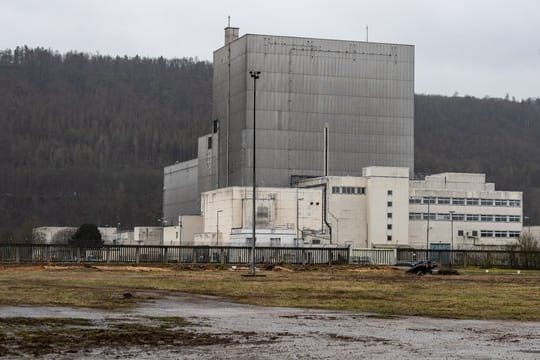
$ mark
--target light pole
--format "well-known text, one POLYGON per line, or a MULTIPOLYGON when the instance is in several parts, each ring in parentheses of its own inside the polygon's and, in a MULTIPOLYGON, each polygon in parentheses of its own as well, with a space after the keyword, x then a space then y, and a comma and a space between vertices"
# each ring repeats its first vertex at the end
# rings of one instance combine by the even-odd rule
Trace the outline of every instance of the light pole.
POLYGON ((427 199, 427 220, 426 239, 426 260, 430 259, 429 258, 429 245, 430 225, 430 209, 431 197, 427 197, 423 199, 427 199))
POLYGON ((454 216, 453 216, 455 212, 454 210, 450 210, 449 212, 450 216, 451 226, 451 240, 450 265, 451 266, 453 262, 453 258, 454 242, 454 235, 453 226, 454 216))
POLYGON ((451 248, 452 252, 454 248, 454 239, 453 224, 454 216, 453 216, 455 212, 456 211, 453 210, 449 211, 451 223, 451 248))
POLYGON ((223 212, 223 210, 220 210, 216 211, 216 246, 220 245, 219 244, 219 214, 223 212))
POLYGON ((252 178, 252 236, 251 259, 251 275, 255 276, 255 254, 256 232, 256 82, 259 78, 261 73, 260 71, 249 71, 250 75, 253 79, 253 139, 252 178))

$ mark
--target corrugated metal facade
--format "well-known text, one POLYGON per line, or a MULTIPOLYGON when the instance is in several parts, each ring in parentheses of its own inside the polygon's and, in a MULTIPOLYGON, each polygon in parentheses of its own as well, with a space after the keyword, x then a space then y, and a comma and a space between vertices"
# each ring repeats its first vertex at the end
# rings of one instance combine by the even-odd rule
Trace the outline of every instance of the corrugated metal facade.
POLYGON ((323 174, 323 161, 324 145, 323 130, 326 123, 329 127, 329 175, 348 175, 361 176, 362 166, 390 166, 409 167, 412 174, 414 165, 414 46, 402 45, 247 34, 216 51, 214 55, 213 116, 220 121, 219 172, 219 186, 251 185, 253 98, 253 81, 249 75, 249 70, 258 70, 262 72, 257 84, 257 173, 259 186, 288 186, 293 175, 318 176, 323 174))

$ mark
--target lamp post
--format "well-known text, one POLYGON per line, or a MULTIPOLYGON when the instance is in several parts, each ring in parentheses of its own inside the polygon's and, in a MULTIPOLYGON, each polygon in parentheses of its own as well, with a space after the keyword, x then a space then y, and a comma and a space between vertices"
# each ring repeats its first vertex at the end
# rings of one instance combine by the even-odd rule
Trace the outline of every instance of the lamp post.
POLYGON ((423 199, 427 199, 427 220, 426 239, 426 260, 430 259, 429 258, 429 245, 430 225, 430 216, 431 218, 430 209, 431 197, 426 197, 423 199))
POLYGON ((455 211, 454 210, 450 210, 449 212, 450 216, 451 226, 451 241, 450 266, 452 265, 453 261, 454 240, 454 232, 453 227, 454 215, 455 211))
POLYGON ((261 73, 260 71, 249 71, 250 75, 253 79, 253 144, 252 167, 252 236, 251 259, 251 270, 250 274, 253 276, 255 275, 255 254, 256 232, 256 82, 259 78, 261 73))
POLYGON ((219 214, 223 212, 223 210, 218 210, 216 213, 216 246, 219 246, 219 214))

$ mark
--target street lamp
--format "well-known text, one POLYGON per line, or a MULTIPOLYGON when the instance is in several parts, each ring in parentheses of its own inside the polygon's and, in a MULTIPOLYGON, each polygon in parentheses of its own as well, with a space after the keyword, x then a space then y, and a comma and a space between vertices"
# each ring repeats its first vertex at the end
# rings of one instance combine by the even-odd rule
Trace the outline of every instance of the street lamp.
POLYGON ((219 244, 219 214, 223 212, 223 210, 220 210, 216 211, 216 246, 220 245, 219 244))
POLYGON ((251 260, 251 275, 255 276, 255 254, 256 232, 256 82, 259 78, 261 73, 260 71, 249 71, 250 75, 253 79, 253 137, 252 174, 252 237, 251 260))
POLYGON ((455 212, 454 210, 451 210, 449 211, 451 223, 451 249, 453 252, 454 244, 454 235, 453 226, 454 216, 453 216, 455 212))
POLYGON ((451 254, 450 262, 450 266, 452 265, 453 261, 454 240, 454 234, 453 227, 454 215, 455 211, 454 210, 450 210, 449 212, 450 216, 451 226, 451 251, 450 256, 451 254))

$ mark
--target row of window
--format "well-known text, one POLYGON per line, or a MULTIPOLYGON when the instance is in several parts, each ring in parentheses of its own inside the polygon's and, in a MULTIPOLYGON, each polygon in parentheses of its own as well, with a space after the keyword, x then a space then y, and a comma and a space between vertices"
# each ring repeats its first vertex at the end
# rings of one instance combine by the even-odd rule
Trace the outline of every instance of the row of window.
POLYGON ((409 220, 423 220, 444 221, 448 221, 452 220, 456 221, 477 222, 510 222, 519 223, 521 220, 521 216, 517 215, 495 215, 473 214, 461 214, 439 213, 409 213, 409 220))
POLYGON ((464 198, 442 197, 410 197, 409 202, 411 204, 428 204, 451 205, 456 205, 479 206, 498 206, 521 207, 521 200, 495 199, 464 198))
POLYGON ((521 232, 517 231, 501 231, 485 230, 481 230, 481 237, 484 238, 494 237, 497 238, 519 238, 521 232))
POLYGON ((337 194, 365 194, 365 188, 363 187, 342 186, 333 186, 332 189, 332 193, 337 194))

